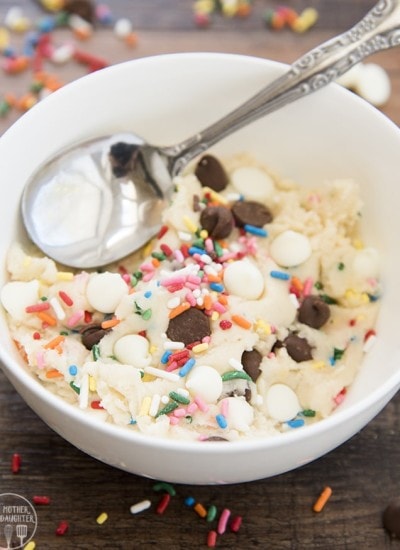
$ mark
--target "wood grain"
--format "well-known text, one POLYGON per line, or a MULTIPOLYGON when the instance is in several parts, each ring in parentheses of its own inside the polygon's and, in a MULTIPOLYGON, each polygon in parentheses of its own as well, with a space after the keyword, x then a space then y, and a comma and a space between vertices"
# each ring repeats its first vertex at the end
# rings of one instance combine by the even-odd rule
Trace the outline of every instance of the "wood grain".
MULTIPOLYGON (((24 403, 0 372, 0 493, 13 492, 30 499, 35 495, 50 495, 51 505, 38 507, 38 528, 35 537, 37 550, 61 548, 75 550, 112 549, 172 549, 205 548, 208 529, 216 527, 200 518, 184 504, 185 497, 190 495, 206 506, 215 504, 219 511, 225 507, 244 518, 239 534, 228 532, 218 539, 217 548, 288 550, 375 550, 400 548, 400 540, 391 540, 381 525, 381 514, 388 501, 400 493, 400 441, 399 436, 400 394, 367 427, 345 444, 313 463, 273 478, 231 486, 176 486, 177 492, 164 515, 156 514, 155 509, 160 495, 154 491, 152 481, 117 470, 87 456, 67 443, 46 426, 24 403), (312 512, 312 505, 325 485, 332 486, 333 494, 324 510, 318 514, 312 512), (144 499, 152 500, 151 509, 136 516, 130 515, 129 506, 144 499), (22 456, 22 468, 18 474, 11 474, 11 456, 17 452, 22 456), (63 539, 54 534, 60 520, 67 520, 71 526, 63 539), (108 521, 99 527, 95 520, 102 511, 108 512, 108 521)), ((131 18, 139 38, 137 48, 129 49, 115 37, 111 29, 97 29, 92 39, 81 45, 84 49, 105 57, 112 63, 160 53, 188 51, 218 51, 248 54, 290 62, 315 45, 354 24, 375 3, 367 0, 318 0, 307 2, 296 0, 285 2, 299 10, 314 5, 320 12, 319 22, 313 30, 303 35, 296 35, 290 31, 272 32, 265 27, 262 17, 265 9, 277 6, 280 2, 255 0, 253 15, 246 20, 230 19, 215 15, 209 29, 195 29, 192 19, 192 2, 188 0, 112 0, 114 14, 131 18)), ((385 67, 390 76, 393 90, 390 100, 382 111, 400 125, 400 74, 399 51, 393 50, 374 56, 373 60, 385 67)), ((20 95, 29 87, 33 75, 28 72, 20 75, 0 77, 0 96, 8 90, 20 95)), ((85 74, 85 67, 71 63, 61 68, 48 67, 67 83, 85 74)), ((20 0, 18 4, 35 20, 44 14, 38 3, 20 0)), ((19 115, 14 113, 0 120, 0 133, 4 132, 19 115)), ((70 38, 70 30, 62 29, 53 34, 59 44, 70 38)), ((0 4, 0 21, 14 2, 3 0, 0 4)), ((24 37, 13 35, 13 43, 20 48, 24 37)))

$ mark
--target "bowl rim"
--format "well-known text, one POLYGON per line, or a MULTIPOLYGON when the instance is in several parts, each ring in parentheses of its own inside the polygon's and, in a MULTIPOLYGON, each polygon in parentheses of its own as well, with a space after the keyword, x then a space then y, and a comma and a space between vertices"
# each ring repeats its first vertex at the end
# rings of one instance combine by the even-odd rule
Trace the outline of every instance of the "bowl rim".
MULTIPOLYGON (((337 409, 329 416, 313 424, 272 436, 239 439, 235 441, 223 442, 214 441, 212 445, 199 445, 200 441, 171 439, 129 430, 129 428, 100 420, 75 405, 68 403, 45 387, 37 378, 19 363, 14 356, 1 346, 0 351, 0 367, 8 378, 17 380, 27 392, 71 419, 99 432, 115 438, 121 438, 128 442, 150 448, 211 454, 229 454, 239 450, 256 451, 271 449, 291 444, 297 441, 317 437, 333 428, 344 424, 366 411, 375 404, 381 403, 385 406, 389 396, 395 395, 400 387, 400 368, 385 381, 363 398, 345 409, 337 409)), ((212 58, 234 62, 238 60, 284 70, 289 65, 274 60, 243 54, 212 52, 181 52, 161 54, 125 61, 108 67, 99 71, 85 75, 67 84, 36 105, 17 120, 3 135, 0 141, 0 151, 8 139, 12 139, 14 133, 22 130, 25 124, 30 124, 50 102, 59 102, 72 90, 78 89, 87 82, 91 83, 125 70, 133 65, 142 64, 149 65, 177 59, 193 61, 212 58)), ((387 126, 387 131, 392 132, 400 142, 400 130, 396 124, 375 107, 338 84, 332 82, 328 87, 336 87, 336 93, 347 95, 347 101, 362 102, 365 109, 387 126)))

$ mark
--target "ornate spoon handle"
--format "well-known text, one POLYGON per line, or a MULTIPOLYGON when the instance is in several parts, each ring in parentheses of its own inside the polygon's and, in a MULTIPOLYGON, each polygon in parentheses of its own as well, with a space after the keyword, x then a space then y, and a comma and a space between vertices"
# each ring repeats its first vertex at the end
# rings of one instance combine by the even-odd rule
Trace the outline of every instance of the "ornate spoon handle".
POLYGON ((188 139, 173 147, 164 149, 165 153, 172 158, 171 165, 173 173, 179 172, 190 160, 210 147, 218 141, 251 122, 323 87, 336 79, 365 58, 373 53, 400 45, 400 0, 380 0, 360 21, 349 30, 329 40, 305 54, 291 65, 287 72, 267 86, 239 107, 215 123, 188 139))

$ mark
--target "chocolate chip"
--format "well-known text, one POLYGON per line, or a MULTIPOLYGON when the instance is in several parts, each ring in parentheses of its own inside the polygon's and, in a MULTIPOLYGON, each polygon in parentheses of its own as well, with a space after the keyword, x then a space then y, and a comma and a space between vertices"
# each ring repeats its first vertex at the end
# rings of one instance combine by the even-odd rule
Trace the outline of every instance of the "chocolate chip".
POLYGON ((232 213, 236 222, 239 227, 242 227, 247 224, 258 227, 262 227, 273 220, 272 215, 269 209, 264 205, 255 201, 236 201, 232 207, 232 213))
POLYGON ((205 337, 211 335, 210 319, 202 310, 192 307, 170 320, 166 333, 170 340, 179 342, 183 342, 186 346, 194 342, 200 341, 205 337))
POLYGON ((228 177, 222 165, 218 159, 211 155, 204 155, 198 163, 195 170, 195 174, 202 186, 208 187, 218 192, 224 190, 228 184, 228 177))
POLYGON ((229 236, 234 226, 234 220, 230 210, 223 206, 207 206, 202 212, 200 216, 200 223, 203 229, 207 230, 209 236, 213 239, 222 239, 229 236))
POLYGON ((201 211, 200 198, 197 194, 194 194, 193 197, 193 202, 192 207, 194 212, 198 212, 201 211))
POLYGON ((132 168, 134 158, 134 154, 137 149, 138 145, 123 142, 119 142, 114 144, 110 147, 109 157, 111 165, 112 171, 115 177, 122 177, 126 175, 132 168))
POLYGON ((64 0, 62 9, 66 12, 71 14, 75 14, 88 21, 88 22, 92 22, 94 18, 95 12, 94 6, 92 2, 88 0, 64 0))
POLYGON ((244 351, 241 358, 241 362, 243 365, 244 370, 251 378, 253 382, 256 382, 261 373, 261 371, 259 367, 262 360, 262 355, 255 348, 250 351, 244 351))
POLYGON ((322 327, 328 320, 330 316, 330 310, 329 306, 321 297, 314 295, 308 295, 302 302, 298 311, 298 320, 303 323, 313 328, 318 329, 322 327))
POLYGON ((306 339, 301 337, 296 334, 292 333, 283 340, 283 345, 286 349, 288 354, 294 361, 299 362, 310 360, 312 359, 312 349, 310 345, 306 339))
POLYGON ((94 345, 98 344, 103 337, 111 330, 109 329, 102 329, 101 325, 93 324, 82 328, 80 332, 82 344, 87 348, 85 349, 91 350, 94 345))
POLYGON ((390 534, 395 537, 400 538, 400 498, 397 498, 389 503, 383 513, 382 520, 383 518, 383 525, 390 534))

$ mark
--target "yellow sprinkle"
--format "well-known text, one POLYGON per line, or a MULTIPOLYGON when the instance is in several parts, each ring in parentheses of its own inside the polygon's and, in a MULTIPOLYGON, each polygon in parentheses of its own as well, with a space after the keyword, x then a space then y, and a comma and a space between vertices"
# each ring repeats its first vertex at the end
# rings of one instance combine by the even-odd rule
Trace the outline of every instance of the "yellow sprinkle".
POLYGON ((91 392, 95 392, 97 387, 96 381, 94 377, 93 376, 89 376, 89 388, 91 392))
POLYGON ((352 244, 353 244, 354 248, 357 248, 355 249, 360 250, 364 248, 364 244, 361 239, 355 239, 352 244))
POLYGON ((152 400, 150 396, 146 396, 142 401, 138 416, 144 416, 148 415, 152 400))
POLYGON ((184 216, 183 219, 183 221, 188 230, 194 233, 197 231, 197 226, 189 216, 184 216))
POLYGON ((36 546, 36 543, 33 541, 28 542, 24 547, 23 550, 35 550, 36 546))
POLYGON ((100 514, 96 519, 97 524, 101 525, 105 523, 106 522, 108 518, 108 514, 105 512, 104 512, 100 514))
POLYGON ((214 311, 211 316, 211 320, 214 321, 218 320, 219 316, 219 313, 216 311, 214 311))
POLYGON ((29 267, 32 261, 32 258, 29 256, 25 256, 23 262, 23 267, 25 268, 29 267))
POLYGON ((220 202, 218 203, 226 205, 229 203, 227 199, 212 189, 208 187, 204 187, 203 189, 204 193, 209 194, 213 202, 220 202))
POLYGON ((314 361, 313 364, 313 368, 317 370, 323 369, 325 366, 325 362, 323 361, 314 361))
POLYGON ((205 239, 208 237, 208 231, 204 229, 202 230, 201 230, 199 234, 200 238, 205 239))
POLYGON ((369 303, 370 299, 367 293, 365 293, 365 292, 361 294, 360 299, 363 304, 365 304, 369 303))
POLYGON ((256 330, 257 330, 264 333, 264 334, 269 335, 271 334, 271 326, 263 320, 262 319, 258 319, 256 322, 256 330))
POLYGON ((209 346, 209 344, 205 342, 198 344, 192 348, 193 353, 199 353, 203 352, 207 350, 209 346))
POLYGON ((212 13, 214 9, 214 1, 212 0, 197 0, 194 5, 194 8, 197 13, 212 13))
POLYGON ((313 26, 314 26, 318 19, 318 13, 316 9, 312 8, 306 8, 299 16, 299 17, 294 20, 291 27, 295 32, 302 33, 308 30, 313 26))
POLYGON ((154 241, 152 240, 143 247, 142 252, 142 256, 145 258, 150 255, 154 248, 154 241))
POLYGON ((156 347, 158 346, 152 345, 151 345, 149 349, 149 353, 153 355, 155 353, 156 353, 158 348, 156 347))
POLYGON ((144 373, 143 377, 141 378, 142 382, 151 382, 155 380, 156 378, 155 376, 148 373, 144 373))
POLYGON ((10 37, 9 33, 7 29, 3 27, 0 27, 0 50, 2 50, 6 49, 10 42, 10 37))
POLYGON ((345 297, 349 299, 354 298, 356 296, 356 292, 352 289, 347 289, 345 292, 345 297))
POLYGON ((60 271, 58 272, 57 273, 57 278, 58 280, 67 281, 73 280, 74 274, 71 272, 66 272, 60 271))

